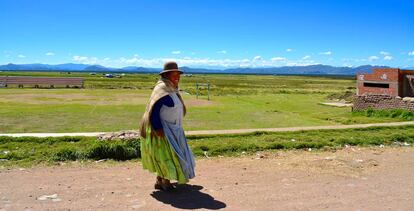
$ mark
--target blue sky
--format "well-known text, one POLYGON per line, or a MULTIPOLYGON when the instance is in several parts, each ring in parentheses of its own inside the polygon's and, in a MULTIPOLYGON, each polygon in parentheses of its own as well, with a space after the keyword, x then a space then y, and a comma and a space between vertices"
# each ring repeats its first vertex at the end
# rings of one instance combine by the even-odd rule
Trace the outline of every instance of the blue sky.
POLYGON ((114 67, 137 66, 160 67, 165 60, 175 60, 182 66, 215 68, 238 67, 259 67, 297 65, 324 64, 338 66, 357 66, 367 64, 400 67, 414 67, 414 0, 273 0, 247 0, 243 1, 223 0, 184 0, 180 1, 144 0, 82 0, 0 0, 0 64, 15 63, 19 64, 36 63, 46 63, 50 64, 71 63, 98 64, 114 67))

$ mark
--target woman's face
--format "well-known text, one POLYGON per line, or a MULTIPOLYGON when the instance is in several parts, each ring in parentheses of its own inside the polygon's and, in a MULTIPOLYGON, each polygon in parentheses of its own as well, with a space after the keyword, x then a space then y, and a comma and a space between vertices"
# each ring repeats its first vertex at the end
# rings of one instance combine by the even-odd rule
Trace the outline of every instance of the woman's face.
POLYGON ((172 71, 174 72, 170 72, 167 76, 168 79, 172 82, 175 87, 179 87, 178 86, 180 79, 180 72, 176 71, 172 71))

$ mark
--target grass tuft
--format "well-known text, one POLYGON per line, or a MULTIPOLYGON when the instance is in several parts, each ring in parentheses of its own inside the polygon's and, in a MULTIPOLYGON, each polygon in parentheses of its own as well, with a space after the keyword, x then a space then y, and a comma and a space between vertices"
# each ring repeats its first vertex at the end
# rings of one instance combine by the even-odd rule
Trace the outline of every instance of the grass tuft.
POLYGON ((380 118, 391 118, 403 120, 407 121, 411 121, 414 120, 414 112, 406 110, 399 109, 381 110, 377 110, 370 108, 367 109, 363 111, 354 111, 353 114, 362 116, 380 118))
POLYGON ((95 143, 90 148, 87 153, 88 158, 97 160, 102 159, 126 160, 127 160, 140 157, 140 147, 138 139, 133 141, 95 141, 95 143), (128 142, 137 142, 135 143, 129 143, 128 145, 128 142))
MULTIPOLYGON (((188 141, 190 147, 196 156, 205 156, 206 152, 209 156, 228 155, 239 155, 243 152, 248 153, 253 153, 258 151, 269 150, 316 149, 335 149, 343 147, 347 145, 352 146, 376 146, 381 145, 412 146, 414 143, 414 125, 407 126, 387 127, 376 127, 353 129, 329 130, 321 130, 286 132, 276 132, 254 133, 239 135, 219 135, 189 136, 188 141)), ((66 137, 46 138, 25 137, 23 138, 0 137, 0 166, 16 166, 33 165, 40 163, 53 163, 58 161, 91 160, 109 159, 118 160, 127 160, 141 158, 140 147, 140 140, 136 139, 127 141, 118 140, 112 141, 100 141, 90 137, 74 137, 70 138, 66 137)))

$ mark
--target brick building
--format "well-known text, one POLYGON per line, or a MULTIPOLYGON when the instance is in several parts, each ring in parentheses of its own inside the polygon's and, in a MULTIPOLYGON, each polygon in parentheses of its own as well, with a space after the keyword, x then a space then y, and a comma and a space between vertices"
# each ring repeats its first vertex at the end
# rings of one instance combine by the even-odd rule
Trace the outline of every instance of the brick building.
POLYGON ((354 110, 363 110, 368 108, 381 109, 392 109, 397 108, 409 110, 414 110, 414 70, 404 70, 397 68, 375 68, 372 73, 363 73, 357 74, 357 94, 354 100, 354 110))

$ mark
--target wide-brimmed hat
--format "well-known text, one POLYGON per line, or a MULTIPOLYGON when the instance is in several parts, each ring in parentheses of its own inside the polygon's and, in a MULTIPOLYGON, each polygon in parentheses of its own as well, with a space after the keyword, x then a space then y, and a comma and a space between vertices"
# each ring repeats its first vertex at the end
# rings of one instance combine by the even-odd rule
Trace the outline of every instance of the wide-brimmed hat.
POLYGON ((183 71, 179 69, 177 63, 175 62, 167 62, 164 64, 164 68, 159 74, 159 75, 169 72, 177 71, 180 72, 181 75, 183 72, 183 71))

